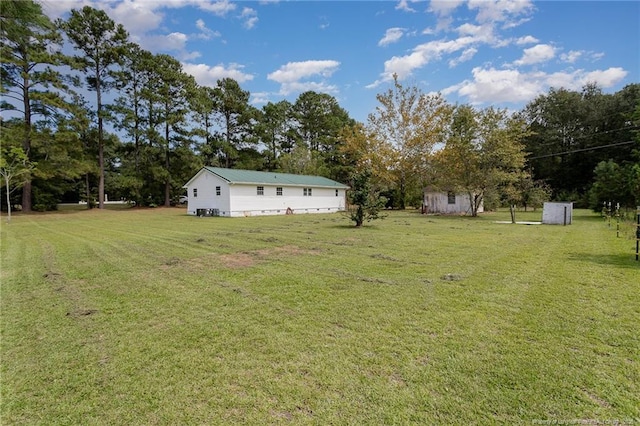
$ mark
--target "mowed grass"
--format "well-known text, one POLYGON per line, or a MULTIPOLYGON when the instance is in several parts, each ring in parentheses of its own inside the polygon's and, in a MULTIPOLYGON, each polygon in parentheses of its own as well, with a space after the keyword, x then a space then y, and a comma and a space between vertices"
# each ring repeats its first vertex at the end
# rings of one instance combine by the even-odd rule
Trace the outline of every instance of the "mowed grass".
MULTIPOLYGON (((636 262, 632 226, 625 227, 620 238, 599 216, 577 210, 572 226, 515 225, 494 223, 508 218, 508 212, 487 214, 479 218, 424 216, 414 211, 390 212, 387 218, 356 230, 343 214, 237 218, 198 218, 187 216, 184 208, 70 212, 13 216, 11 224, 2 223, 1 306, 1 424, 129 425, 138 424, 346 424, 546 424, 581 421, 640 423, 640 262, 636 262)), ((518 213, 517 220, 540 220, 539 213, 518 213)))

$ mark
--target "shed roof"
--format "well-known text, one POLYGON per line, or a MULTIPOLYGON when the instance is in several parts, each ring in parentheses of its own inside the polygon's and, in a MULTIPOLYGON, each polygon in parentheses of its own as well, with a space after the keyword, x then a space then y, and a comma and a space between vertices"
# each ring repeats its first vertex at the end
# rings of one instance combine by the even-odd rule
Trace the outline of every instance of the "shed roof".
POLYGON ((298 186, 317 187, 341 189, 347 189, 348 186, 327 178, 319 176, 301 175, 282 173, 223 168, 213 167, 203 167, 184 187, 188 186, 192 180, 204 171, 207 171, 227 181, 231 184, 258 184, 271 185, 298 186))

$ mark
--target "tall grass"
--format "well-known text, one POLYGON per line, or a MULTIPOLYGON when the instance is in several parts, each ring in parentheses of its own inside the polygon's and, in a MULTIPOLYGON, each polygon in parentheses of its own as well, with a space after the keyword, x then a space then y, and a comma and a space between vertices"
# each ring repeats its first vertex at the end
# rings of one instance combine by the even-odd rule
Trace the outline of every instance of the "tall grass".
MULTIPOLYGON (((579 421, 640 422, 640 263, 634 261, 635 241, 627 232, 619 238, 600 216, 577 210, 572 226, 515 225, 494 223, 508 218, 508 211, 478 218, 425 216, 412 211, 390 213, 387 218, 356 230, 347 217, 338 214, 240 218, 194 218, 177 209, 68 212, 38 215, 17 215, 1 229, 1 424, 523 424, 579 421)), ((518 220, 540 220, 541 213, 518 213, 518 220)))

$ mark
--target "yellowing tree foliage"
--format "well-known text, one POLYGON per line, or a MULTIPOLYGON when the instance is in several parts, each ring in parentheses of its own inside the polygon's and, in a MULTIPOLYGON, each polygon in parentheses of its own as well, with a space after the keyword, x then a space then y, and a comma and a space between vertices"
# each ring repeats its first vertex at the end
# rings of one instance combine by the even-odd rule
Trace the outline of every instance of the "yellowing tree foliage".
POLYGON ((387 145, 385 151, 389 152, 389 169, 399 196, 398 207, 403 208, 410 194, 421 194, 424 187, 431 179, 431 157, 435 146, 443 141, 448 128, 451 115, 453 109, 440 94, 430 95, 424 94, 416 86, 404 87, 399 83, 396 75, 394 75, 394 87, 376 97, 380 104, 368 117, 367 128, 368 137, 375 139, 379 145, 387 145))
POLYGON ((522 121, 508 116, 506 110, 490 108, 479 111, 467 105, 457 107, 452 122, 450 134, 443 149, 436 155, 438 186, 443 189, 465 192, 471 198, 472 216, 476 216, 485 195, 491 191, 504 192, 522 178, 525 161, 525 154, 522 139, 528 134, 522 121))

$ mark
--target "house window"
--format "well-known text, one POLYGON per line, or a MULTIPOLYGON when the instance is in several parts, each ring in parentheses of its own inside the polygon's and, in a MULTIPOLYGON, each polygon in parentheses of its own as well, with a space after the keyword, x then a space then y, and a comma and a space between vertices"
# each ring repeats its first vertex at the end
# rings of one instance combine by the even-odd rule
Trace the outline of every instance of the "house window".
POLYGON ((312 196, 312 188, 303 188, 303 196, 312 196))
POLYGON ((277 187, 276 190, 276 194, 277 196, 281 196, 283 195, 283 191, 282 187, 277 187))
POLYGON ((257 195, 264 195, 264 187, 262 186, 257 186, 257 195))
POLYGON ((221 188, 220 186, 216 186, 216 196, 220 196, 221 194, 221 188))
POLYGON ((450 204, 451 205, 456 203, 456 201, 455 192, 451 191, 450 190, 447 194, 448 200, 448 204, 450 204))
POLYGON ((193 197, 196 198, 197 198, 197 188, 193 188, 193 197))
POLYGON ((335 192, 335 196, 338 197, 339 195, 339 190, 336 189, 335 192))

